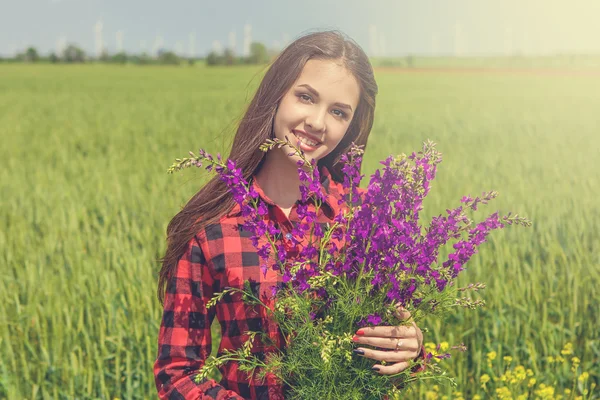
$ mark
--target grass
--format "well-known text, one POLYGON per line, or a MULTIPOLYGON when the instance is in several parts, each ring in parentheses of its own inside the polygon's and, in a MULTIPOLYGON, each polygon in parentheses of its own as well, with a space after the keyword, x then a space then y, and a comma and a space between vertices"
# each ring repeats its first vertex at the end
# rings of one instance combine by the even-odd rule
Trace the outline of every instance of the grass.
MULTIPOLYGON (((167 67, 55 66, 0 65, 0 164, 0 268, 0 398, 147 398, 155 396, 152 367, 156 354, 156 339, 162 311, 155 297, 158 260, 164 253, 166 224, 207 179, 201 171, 165 174, 173 160, 201 147, 226 154, 236 126, 262 75, 257 68, 203 69, 167 67)), ((462 278, 462 282, 483 281, 489 286, 482 295, 487 302, 485 309, 457 313, 444 321, 427 321, 426 341, 464 343, 470 350, 444 363, 467 398, 481 392, 478 377, 487 372, 486 352, 495 351, 532 367, 538 377, 548 377, 558 389, 567 388, 566 373, 546 374, 544 357, 555 354, 569 341, 593 380, 600 381, 599 299, 596 293, 600 282, 600 138, 597 131, 600 90, 600 77, 481 74, 402 74, 376 72, 380 89, 376 118, 366 155, 365 172, 370 174, 387 154, 417 151, 424 139, 432 139, 445 156, 423 211, 426 219, 458 204, 461 196, 496 189, 501 196, 476 215, 482 217, 496 210, 517 212, 535 221, 532 228, 510 228, 493 233, 462 278)))

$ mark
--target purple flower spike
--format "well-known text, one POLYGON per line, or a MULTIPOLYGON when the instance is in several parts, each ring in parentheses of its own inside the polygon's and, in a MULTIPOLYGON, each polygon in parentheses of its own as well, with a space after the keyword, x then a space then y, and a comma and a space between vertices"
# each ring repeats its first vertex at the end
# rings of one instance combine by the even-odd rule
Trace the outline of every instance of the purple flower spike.
MULTIPOLYGON (((514 223, 527 225, 527 219, 500 215, 497 211, 481 222, 475 224, 465 214, 497 197, 496 191, 485 192, 479 197, 463 196, 456 208, 449 208, 426 224, 422 223, 420 214, 442 159, 433 142, 425 142, 421 151, 408 155, 390 156, 380 162, 381 167, 372 174, 365 188, 360 190, 363 149, 355 144, 339 160, 344 182, 335 182, 336 191, 325 191, 317 161, 312 158, 308 163, 302 160, 297 161, 300 197, 295 209, 298 219, 291 225, 291 235, 282 235, 282 227, 270 218, 268 207, 232 159, 223 161, 220 155, 215 158, 201 149, 198 157, 178 161, 214 170, 227 186, 240 209, 243 220, 242 228, 250 233, 249 238, 260 259, 260 271, 265 277, 270 269, 280 275, 282 281, 271 288, 272 297, 298 295, 299 302, 306 301, 300 309, 310 311, 309 317, 300 317, 303 325, 314 320, 318 328, 322 317, 333 317, 334 321, 349 320, 348 315, 338 315, 343 305, 352 308, 353 320, 334 334, 343 334, 356 327, 388 325, 395 320, 384 311, 391 304, 399 304, 421 313, 446 313, 453 305, 456 278, 492 231, 514 223), (325 223, 321 206, 326 201, 337 202, 340 212, 325 223), (446 259, 440 259, 440 254, 448 254, 446 259), (439 294, 450 289, 449 294, 439 294)), ((275 140, 269 140, 270 149, 285 145, 275 140)), ((450 354, 436 354, 436 358, 448 358, 450 354)))

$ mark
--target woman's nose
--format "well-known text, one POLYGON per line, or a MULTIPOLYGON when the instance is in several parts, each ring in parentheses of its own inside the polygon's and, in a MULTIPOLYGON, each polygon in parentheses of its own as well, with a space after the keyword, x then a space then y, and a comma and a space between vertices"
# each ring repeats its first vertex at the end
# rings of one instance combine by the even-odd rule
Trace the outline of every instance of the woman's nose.
POLYGON ((306 125, 311 127, 315 132, 320 132, 324 131, 325 127, 325 112, 320 110, 314 112, 307 116, 306 121, 306 125))

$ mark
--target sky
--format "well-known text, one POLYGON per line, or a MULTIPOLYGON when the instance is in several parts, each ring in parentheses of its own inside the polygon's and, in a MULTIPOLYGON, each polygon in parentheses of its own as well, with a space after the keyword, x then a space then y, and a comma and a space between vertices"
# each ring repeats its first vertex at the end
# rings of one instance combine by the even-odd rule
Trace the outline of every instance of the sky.
POLYGON ((523 54, 600 54, 600 0, 311 0, 80 0, 0 0, 0 55, 9 57, 34 45, 42 55, 62 49, 68 44, 76 44, 93 56, 103 47, 111 54, 119 50, 136 53, 147 52, 152 54, 160 48, 172 50, 182 55, 204 56, 210 51, 230 47, 239 55, 247 53, 250 41, 260 41, 270 48, 281 49, 299 36, 316 30, 337 29, 351 37, 371 56, 442 55, 475 56, 523 54))

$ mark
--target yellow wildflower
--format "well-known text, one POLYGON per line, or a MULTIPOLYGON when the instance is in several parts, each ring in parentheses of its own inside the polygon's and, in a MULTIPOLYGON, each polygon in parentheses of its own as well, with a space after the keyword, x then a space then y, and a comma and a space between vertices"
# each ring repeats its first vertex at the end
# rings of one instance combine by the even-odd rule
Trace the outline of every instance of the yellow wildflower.
POLYGON ((512 394, 508 388, 506 387, 496 388, 496 393, 499 399, 503 400, 504 399, 512 399, 512 394))
POLYGON ((585 382, 589 377, 589 373, 587 372, 583 372, 578 378, 579 381, 581 382, 585 382))
POLYGON ((569 342, 565 344, 565 345, 561 351, 561 354, 564 355, 568 355, 573 354, 573 347, 572 343, 569 342))
POLYGON ((480 378, 480 382, 485 385, 486 383, 490 381, 490 376, 487 374, 483 374, 480 378))
POLYGON ((494 351, 492 351, 487 354, 487 357, 490 362, 491 361, 495 360, 497 355, 498 354, 494 351))
POLYGON ((580 364, 580 359, 577 357, 572 357, 571 360, 572 364, 571 371, 575 373, 577 370, 580 364))
POLYGON ((534 374, 532 370, 531 369, 527 369, 526 372, 526 373, 528 377, 532 377, 534 374))
POLYGON ((432 352, 436 349, 436 345, 435 344, 431 342, 428 342, 424 344, 425 350, 428 352, 432 352))
POLYGON ((437 393, 432 391, 427 391, 426 394, 425 399, 428 400, 437 400, 439 397, 437 393))
POLYGON ((504 362, 507 362, 505 363, 510 364, 512 362, 513 358, 510 356, 504 356, 503 358, 504 362))
POLYGON ((536 378, 530 378, 529 380, 528 387, 533 387, 536 383, 536 378))
POLYGON ((571 390, 567 388, 565 388, 564 392, 565 396, 569 396, 571 394, 571 390))
POLYGON ((535 394, 542 400, 553 400, 555 391, 554 387, 550 386, 546 386, 545 384, 540 384, 538 390, 535 391, 535 394))
MULTIPOLYGON (((439 354, 443 353, 442 348, 442 344, 440 344, 440 348, 438 351, 438 346, 431 342, 429 342, 424 345, 425 349, 426 352, 432 354, 433 358, 432 359, 436 362, 440 362, 440 359, 434 356, 440 355, 439 354)), ((446 342, 442 342, 446 344, 448 343, 446 342)))
POLYGON ((443 352, 447 351, 449 348, 449 343, 444 341, 440 343, 440 351, 443 352))
POLYGON ((550 356, 549 355, 546 359, 548 363, 553 363, 554 361, 554 357, 550 356))
POLYGON ((515 379, 517 379, 519 381, 523 381, 526 379, 527 375, 524 366, 520 365, 519 364, 516 368, 515 366, 514 373, 515 379))

